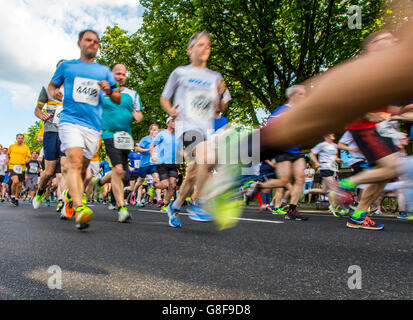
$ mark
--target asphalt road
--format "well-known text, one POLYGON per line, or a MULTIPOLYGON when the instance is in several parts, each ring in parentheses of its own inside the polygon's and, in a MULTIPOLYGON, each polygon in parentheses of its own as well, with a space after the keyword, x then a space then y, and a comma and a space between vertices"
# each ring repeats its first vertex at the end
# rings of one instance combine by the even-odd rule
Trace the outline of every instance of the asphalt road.
POLYGON ((133 219, 131 223, 121 224, 116 221, 116 211, 110 211, 102 205, 93 206, 95 217, 89 229, 82 231, 76 229, 73 221, 60 221, 53 207, 35 211, 27 204, 22 204, 17 208, 3 202, 0 206, 0 299, 72 299, 207 300, 226 300, 355 299, 413 299, 413 223, 392 218, 377 218, 377 222, 386 224, 383 231, 352 230, 345 227, 345 218, 339 219, 324 213, 303 213, 309 216, 309 221, 284 221, 282 217, 247 209, 235 228, 218 232, 212 223, 193 222, 185 214, 182 218, 182 228, 175 229, 168 226, 167 217, 154 208, 130 209, 133 219))

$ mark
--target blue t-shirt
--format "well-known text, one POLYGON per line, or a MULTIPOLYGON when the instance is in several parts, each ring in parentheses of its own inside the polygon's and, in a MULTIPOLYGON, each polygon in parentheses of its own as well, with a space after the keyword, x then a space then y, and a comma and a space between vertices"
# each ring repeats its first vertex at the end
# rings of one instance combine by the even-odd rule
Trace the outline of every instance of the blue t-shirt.
POLYGON ((97 81, 107 80, 113 91, 118 90, 114 76, 108 67, 95 63, 91 63, 76 59, 62 62, 57 69, 51 81, 58 85, 64 85, 64 92, 63 109, 60 115, 59 123, 67 123, 76 124, 99 131, 101 131, 101 122, 102 110, 103 92, 98 85, 97 81))
MULTIPOLYGON (((151 165, 155 165, 155 164, 150 162, 150 151, 145 152, 141 153, 141 159, 140 166, 141 168, 147 166, 151 165)), ((144 149, 149 149, 150 145, 153 143, 153 139, 149 136, 145 136, 147 137, 142 138, 140 142, 139 141, 139 146, 144 149)))
MULTIPOLYGON (((282 105, 274 110, 269 119, 269 121, 275 117, 291 109, 291 107, 287 105, 282 105)), ((288 153, 297 154, 301 153, 301 149, 298 147, 294 147, 289 149, 283 151, 283 152, 288 153)))
POLYGON ((141 158, 141 154, 137 152, 131 152, 128 156, 129 162, 129 166, 133 168, 135 168, 131 171, 128 167, 128 171, 131 172, 135 172, 135 173, 139 172, 140 162, 141 158))
POLYGON ((154 146, 159 146, 158 153, 158 159, 157 164, 176 164, 176 158, 177 144, 175 138, 175 133, 171 134, 168 130, 163 130, 157 135, 153 141, 154 146))
POLYGON ((216 131, 222 128, 228 124, 229 123, 229 119, 223 116, 219 117, 221 118, 214 118, 214 130, 216 131))
POLYGON ((99 164, 100 169, 101 168, 102 168, 102 172, 103 171, 101 176, 103 177, 104 175, 110 171, 111 171, 110 165, 109 165, 108 161, 105 160, 103 161, 99 164))
POLYGON ((141 100, 137 92, 127 88, 124 88, 121 93, 121 103, 118 105, 112 102, 110 98, 105 94, 103 95, 102 118, 102 139, 109 139, 114 137, 114 132, 125 131, 132 135, 132 129, 131 129, 133 118, 132 114, 133 110, 142 111, 142 107, 141 100))

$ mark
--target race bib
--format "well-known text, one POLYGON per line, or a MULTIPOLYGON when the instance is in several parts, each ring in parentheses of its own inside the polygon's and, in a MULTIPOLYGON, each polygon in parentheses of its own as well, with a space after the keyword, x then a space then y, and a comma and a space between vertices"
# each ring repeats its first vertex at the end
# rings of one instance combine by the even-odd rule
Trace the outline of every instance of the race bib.
POLYGON ((31 164, 29 168, 29 173, 34 174, 38 173, 38 165, 36 164, 31 164))
POLYGON ((212 90, 207 91, 203 90, 192 90, 187 92, 186 99, 186 115, 188 119, 199 120, 208 120, 213 118, 214 112, 214 96, 212 90))
POLYGON ((22 174, 22 172, 23 166, 21 165, 13 165, 13 171, 17 174, 22 174))
POLYGON ((78 77, 74 78, 73 93, 73 98, 76 102, 89 104, 95 106, 97 106, 99 102, 100 92, 100 88, 97 80, 90 79, 78 77))
POLYGON ((63 106, 62 105, 58 105, 56 108, 52 122, 53 124, 57 124, 59 123, 60 115, 61 111, 63 110, 63 106))
POLYGON ((129 133, 122 131, 120 132, 116 132, 114 135, 114 145, 116 149, 125 150, 129 150, 133 149, 134 143, 133 139, 129 133))
POLYGON ((140 167, 140 161, 142 160, 134 160, 134 167, 135 169, 139 169, 140 167))

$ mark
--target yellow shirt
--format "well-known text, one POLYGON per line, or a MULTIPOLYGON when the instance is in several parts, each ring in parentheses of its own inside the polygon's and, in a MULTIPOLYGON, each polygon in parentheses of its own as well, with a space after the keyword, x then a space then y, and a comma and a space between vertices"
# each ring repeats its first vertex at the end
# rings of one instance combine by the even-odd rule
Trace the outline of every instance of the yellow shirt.
POLYGON ((9 169, 9 170, 13 170, 15 164, 16 165, 22 165, 22 171, 24 171, 26 167, 26 159, 27 159, 31 157, 30 148, 23 144, 19 146, 17 143, 12 145, 11 145, 8 150, 8 155, 10 156, 9 169))

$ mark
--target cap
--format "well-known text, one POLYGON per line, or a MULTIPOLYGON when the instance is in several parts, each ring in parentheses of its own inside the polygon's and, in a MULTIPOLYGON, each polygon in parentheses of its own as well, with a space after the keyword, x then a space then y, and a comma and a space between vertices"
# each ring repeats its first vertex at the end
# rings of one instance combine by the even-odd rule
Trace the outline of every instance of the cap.
POLYGON ((167 118, 166 123, 167 125, 169 121, 173 120, 173 116, 172 118, 171 116, 167 118))

